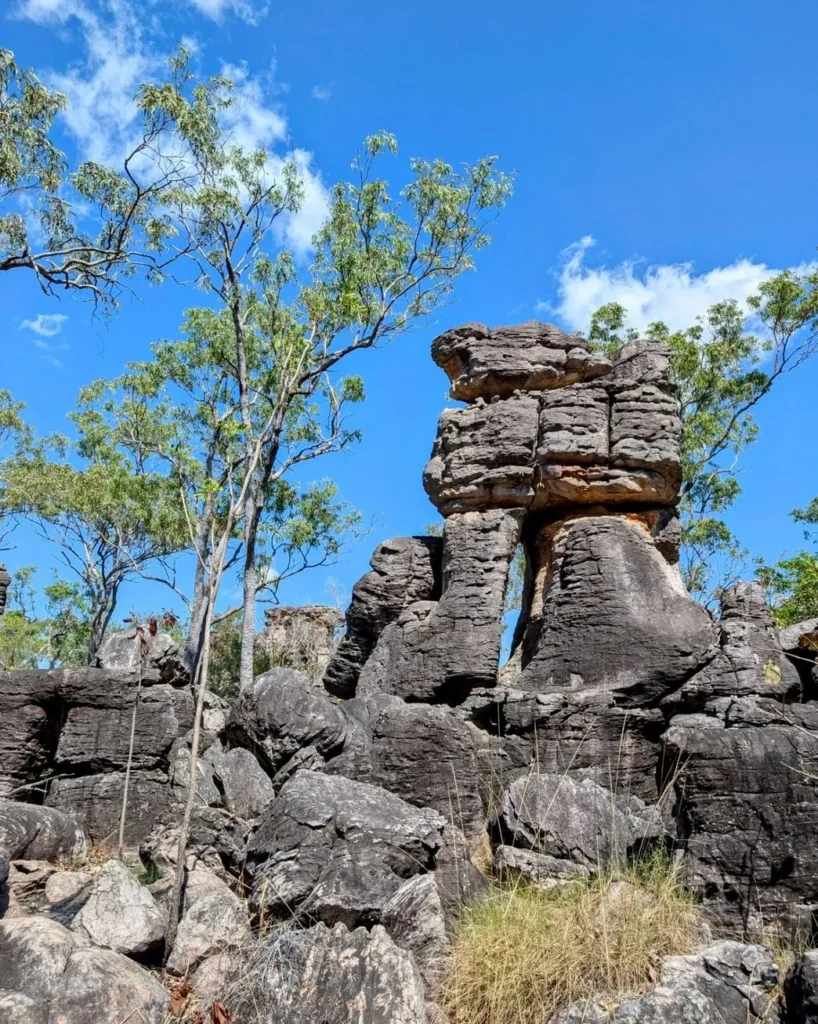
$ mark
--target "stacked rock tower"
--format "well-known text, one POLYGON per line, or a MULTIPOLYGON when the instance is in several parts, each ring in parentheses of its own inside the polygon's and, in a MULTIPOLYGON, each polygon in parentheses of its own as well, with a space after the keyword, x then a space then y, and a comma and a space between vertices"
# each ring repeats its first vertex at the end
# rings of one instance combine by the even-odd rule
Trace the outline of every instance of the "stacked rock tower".
POLYGON ((348 634, 324 678, 327 689, 341 697, 386 692, 410 699, 460 704, 474 688, 496 685, 505 595, 511 561, 520 542, 525 547, 527 568, 523 606, 514 640, 515 657, 503 681, 531 691, 600 686, 636 695, 674 688, 695 670, 715 640, 709 617, 686 595, 677 571, 679 528, 676 512, 681 476, 679 449, 680 426, 664 345, 647 341, 629 342, 611 360, 553 325, 531 322, 492 330, 474 322, 449 331, 433 342, 433 357, 451 379, 451 396, 468 404, 444 411, 424 479, 426 491, 445 519, 442 545, 427 537, 394 541, 376 552, 372 572, 357 586, 350 611, 348 634))

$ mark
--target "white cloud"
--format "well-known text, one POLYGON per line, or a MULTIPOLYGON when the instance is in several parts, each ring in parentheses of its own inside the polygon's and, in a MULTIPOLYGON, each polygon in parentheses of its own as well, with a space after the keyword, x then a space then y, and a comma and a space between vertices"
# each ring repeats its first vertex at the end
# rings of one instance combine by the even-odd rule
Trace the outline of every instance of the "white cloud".
POLYGON ((329 204, 329 193, 319 173, 311 168, 313 154, 300 149, 295 149, 290 156, 294 160, 304 187, 304 195, 300 209, 296 213, 287 215, 282 222, 279 238, 299 256, 303 257, 310 249, 313 236, 321 228, 328 214, 329 204))
MULTIPOLYGON (((49 74, 49 83, 67 94, 70 103, 63 122, 76 141, 83 158, 118 166, 138 139, 140 122, 134 98, 142 81, 161 74, 162 60, 152 37, 159 27, 134 0, 22 0, 16 15, 52 27, 56 24, 78 27, 84 44, 79 58, 66 70, 49 74)), ((230 142, 249 150, 264 149, 269 155, 271 175, 279 174, 286 158, 279 150, 289 149, 289 128, 286 115, 275 98, 286 91, 273 77, 274 67, 262 75, 251 75, 246 64, 223 64, 221 71, 235 83, 236 102, 224 116, 230 142)), ((296 163, 304 181, 305 195, 301 211, 281 219, 278 239, 302 256, 308 251, 312 236, 326 217, 329 193, 312 165, 313 155, 297 148, 288 154, 296 163)), ((265 7, 247 0, 189 0, 200 12, 217 20, 229 11, 248 21, 263 15, 265 7)))
POLYGON ((269 6, 265 3, 258 3, 251 0, 187 0, 191 5, 202 14, 217 22, 221 22, 226 13, 230 12, 251 25, 257 25, 266 16, 269 6))
POLYGON ((134 98, 140 84, 158 68, 161 62, 145 38, 143 28, 151 22, 128 0, 24 0, 16 12, 18 16, 46 25, 76 22, 83 38, 83 56, 62 72, 53 71, 47 75, 49 85, 67 94, 69 105, 63 116, 64 124, 77 142, 83 158, 105 163, 119 163, 136 136, 137 112, 134 98))
POLYGON ((21 329, 27 329, 32 331, 37 335, 41 337, 53 337, 60 333, 64 324, 68 320, 68 316, 63 314, 39 314, 36 318, 24 320, 21 325, 21 329))
POLYGON ((273 89, 271 75, 264 77, 251 77, 245 64, 238 65, 224 64, 221 72, 234 83, 236 102, 227 114, 225 126, 228 130, 231 142, 249 150, 262 149, 269 150, 276 144, 286 140, 287 134, 287 121, 280 109, 268 103, 267 93, 273 89))
POLYGON ((332 89, 318 85, 314 85, 312 91, 312 98, 319 101, 328 101, 332 95, 332 89))
POLYGON ((627 309, 628 325, 642 331, 653 321, 663 321, 671 330, 687 328, 714 303, 733 298, 742 305, 761 283, 776 273, 776 269, 749 259, 739 259, 730 264, 697 274, 691 262, 677 264, 651 265, 639 260, 627 260, 613 266, 588 266, 586 258, 596 241, 590 236, 586 236, 565 251, 558 272, 557 303, 537 303, 537 312, 554 314, 571 330, 586 330, 592 314, 603 304, 617 302, 627 309))

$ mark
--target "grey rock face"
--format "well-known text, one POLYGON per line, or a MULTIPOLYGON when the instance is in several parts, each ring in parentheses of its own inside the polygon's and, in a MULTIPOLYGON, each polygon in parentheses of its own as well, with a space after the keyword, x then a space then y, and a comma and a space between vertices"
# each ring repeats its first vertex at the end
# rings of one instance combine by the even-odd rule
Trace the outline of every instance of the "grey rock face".
POLYGON ((680 686, 715 653, 716 632, 704 609, 687 595, 675 570, 666 563, 643 528, 618 516, 598 516, 568 521, 559 532, 554 547, 554 563, 558 567, 544 596, 537 648, 516 682, 518 689, 542 692, 583 688, 617 691, 620 705, 648 706, 680 686))
POLYGON ((235 1001, 229 1000, 240 1012, 242 1004, 263 1008, 265 1018, 278 1024, 388 1024, 426 1024, 423 984, 412 954, 395 945, 381 926, 350 931, 341 923, 330 929, 320 924, 306 930, 289 930, 274 938, 262 954, 267 969, 254 971, 250 976, 254 982, 252 992, 237 993, 235 1001))
POLYGON ((418 809, 380 788, 348 779, 299 770, 266 809, 247 848, 247 868, 253 883, 253 903, 265 907, 268 913, 351 925, 378 923, 384 902, 412 875, 434 868, 435 855, 442 844, 444 820, 430 808, 418 809))
POLYGON ((79 859, 85 852, 85 838, 82 830, 75 819, 66 814, 50 808, 4 800, 0 800, 0 848, 5 851, 9 860, 73 861, 79 859))
POLYGON ((4 1000, 16 1013, 18 1008, 28 1016, 10 1016, 5 1019, 22 1024, 56 1022, 63 1024, 118 1024, 131 1019, 142 1021, 146 1024, 162 1024, 169 1001, 168 993, 143 969, 125 957, 112 951, 79 945, 75 936, 60 924, 41 917, 31 917, 18 920, 0 922, 0 977, 2 981, 0 1008, 4 1000))
POLYGON ((380 545, 373 554, 370 571, 355 584, 350 605, 346 615, 346 633, 330 661, 324 675, 324 685, 329 692, 339 697, 354 696, 360 671, 373 651, 382 632, 408 606, 419 601, 433 601, 439 599, 441 582, 442 542, 438 537, 394 538, 380 545))
POLYGON ((485 827, 482 796, 481 747, 486 741, 480 731, 470 726, 447 707, 404 702, 395 698, 380 696, 372 698, 357 698, 342 705, 343 712, 360 727, 357 731, 350 725, 347 742, 342 752, 327 762, 325 771, 380 786, 416 806, 433 808, 472 838, 485 827))
POLYGON ((658 709, 624 708, 616 706, 614 692, 580 690, 538 693, 498 689, 477 690, 455 711, 490 737, 490 747, 482 758, 484 786, 505 787, 516 779, 527 775, 536 766, 539 771, 577 779, 588 778, 619 794, 637 796, 650 803, 658 798, 657 770, 661 755, 660 738, 665 728, 665 719, 658 709))
POLYGON ((194 901, 179 923, 178 931, 172 952, 167 962, 167 969, 174 973, 184 975, 209 956, 239 946, 248 940, 250 932, 250 923, 245 903, 225 887, 219 890, 211 892, 194 901))
POLYGON ((166 922, 165 916, 148 889, 141 885, 124 865, 112 859, 103 866, 84 892, 84 903, 72 921, 71 927, 74 932, 85 936, 94 944, 130 956, 140 957, 155 951, 162 944, 166 922))
MULTIPOLYGON (((38 796, 37 781, 54 774, 61 777, 58 783, 86 785, 93 773, 111 773, 124 768, 127 763, 132 716, 137 690, 141 693, 137 709, 134 760, 137 774, 167 770, 169 752, 174 739, 192 725, 193 705, 192 693, 187 685, 172 686, 161 682, 160 673, 154 668, 146 669, 140 684, 140 673, 127 670, 87 668, 0 673, 0 718, 5 723, 0 740, 0 796, 20 792, 21 785, 28 797, 38 796)), ((83 826, 96 809, 89 803, 81 803, 76 809, 78 820, 83 826)), ((42 785, 41 793, 53 795, 56 784, 42 785)))
POLYGON ((818 904, 818 848, 814 840, 818 769, 818 704, 784 705, 770 698, 718 698, 705 708, 706 713, 674 717, 664 737, 667 775, 675 777, 677 829, 687 845, 686 860, 692 882, 700 889, 712 913, 729 925, 759 926, 762 922, 787 922, 798 904, 818 904))
POLYGON ((224 803, 227 810, 240 818, 247 820, 257 818, 274 795, 272 782, 251 752, 240 747, 221 752, 214 761, 214 775, 224 795, 224 803))
POLYGON ((563 777, 536 774, 516 781, 504 794, 497 809, 494 828, 503 845, 521 847, 563 861, 570 861, 591 868, 624 860, 658 835, 661 823, 655 808, 648 807, 636 797, 619 798, 588 779, 579 782, 563 777))
POLYGON ((362 696, 385 692, 414 700, 457 703, 475 686, 495 685, 502 633, 503 604, 510 564, 519 538, 521 516, 519 512, 494 511, 450 516, 445 525, 442 593, 439 602, 409 605, 393 625, 388 626, 361 672, 357 692, 362 696))
MULTIPOLYGON (((80 820, 89 840, 102 841, 118 832, 125 778, 125 771, 58 779, 52 784, 48 798, 48 804, 80 820)), ((168 812, 172 802, 167 775, 160 771, 139 771, 132 773, 129 786, 129 809, 126 821, 125 839, 128 846, 136 846, 158 821, 162 820, 168 812)))
POLYGON ((699 955, 669 958, 664 961, 658 985, 644 996, 623 1003, 609 1011, 594 1005, 577 1005, 557 1020, 559 1024, 699 1024, 778 1024, 780 1017, 776 1003, 775 989, 778 982, 778 969, 768 948, 725 941, 709 947, 699 955))
POLYGON ((784 992, 788 1024, 818 1024, 818 951, 812 950, 796 958, 787 974, 784 984, 784 992))
POLYGON ((566 334, 553 325, 530 321, 520 325, 491 329, 480 323, 469 323, 448 331, 436 338, 432 346, 432 358, 447 374, 452 384, 452 397, 464 401, 509 395, 518 390, 535 391, 568 385, 581 380, 591 379, 609 372, 611 364, 605 356, 593 351, 584 339, 566 334))
POLYGON ((311 687, 307 676, 289 669, 273 669, 253 679, 250 685, 242 689, 227 726, 228 736, 236 743, 251 750, 272 775, 303 747, 312 746, 324 757, 341 750, 345 739, 346 721, 341 708, 324 693, 311 687))

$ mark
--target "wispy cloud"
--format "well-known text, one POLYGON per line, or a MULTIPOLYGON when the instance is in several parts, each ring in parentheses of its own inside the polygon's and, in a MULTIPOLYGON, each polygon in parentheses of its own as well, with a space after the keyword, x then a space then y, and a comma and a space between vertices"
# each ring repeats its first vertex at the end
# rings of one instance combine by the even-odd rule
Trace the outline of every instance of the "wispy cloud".
POLYGON ((39 314, 36 318, 23 320, 19 329, 32 331, 35 336, 29 339, 32 346, 39 350, 41 359, 57 369, 63 369, 63 362, 55 353, 66 351, 71 347, 66 341, 53 342, 45 340, 53 338, 60 334, 69 316, 62 314, 39 314))
POLYGON ((332 91, 330 88, 318 85, 314 85, 311 94, 313 99, 320 101, 328 101, 332 95, 332 91))
POLYGON ((590 234, 566 249, 557 271, 557 299, 554 303, 538 302, 538 314, 555 316, 571 330, 587 330, 592 314, 603 304, 617 302, 627 309, 629 325, 641 331, 654 321, 663 321, 671 330, 687 328, 714 303, 732 298, 743 305, 760 284, 779 271, 764 264, 748 259, 738 259, 726 265, 697 274, 691 262, 657 265, 634 259, 610 266, 603 264, 592 266, 588 263, 589 254, 595 245, 595 240, 590 234))
POLYGON ((222 21, 226 13, 232 13, 250 25, 257 25, 266 15, 269 8, 267 3, 253 2, 253 0, 188 0, 191 6, 204 15, 217 23, 222 21))
POLYGON ((68 320, 68 316, 64 314, 39 314, 33 319, 26 319, 20 324, 20 329, 30 330, 40 337, 53 337, 59 334, 62 330, 64 323, 68 320))

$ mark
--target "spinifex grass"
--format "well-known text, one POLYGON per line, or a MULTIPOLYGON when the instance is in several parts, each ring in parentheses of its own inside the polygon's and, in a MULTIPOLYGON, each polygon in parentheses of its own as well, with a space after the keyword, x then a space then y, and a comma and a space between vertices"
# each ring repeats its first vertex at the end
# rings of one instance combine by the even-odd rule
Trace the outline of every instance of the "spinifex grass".
POLYGON ((495 885, 482 900, 465 910, 454 941, 453 963, 443 1000, 454 1024, 541 1024, 570 1003, 593 998, 609 1004, 654 984, 662 957, 691 952, 702 935, 702 921, 691 896, 685 891, 677 870, 664 855, 659 853, 647 863, 618 872, 604 872, 547 890, 520 883, 504 886, 495 885))

